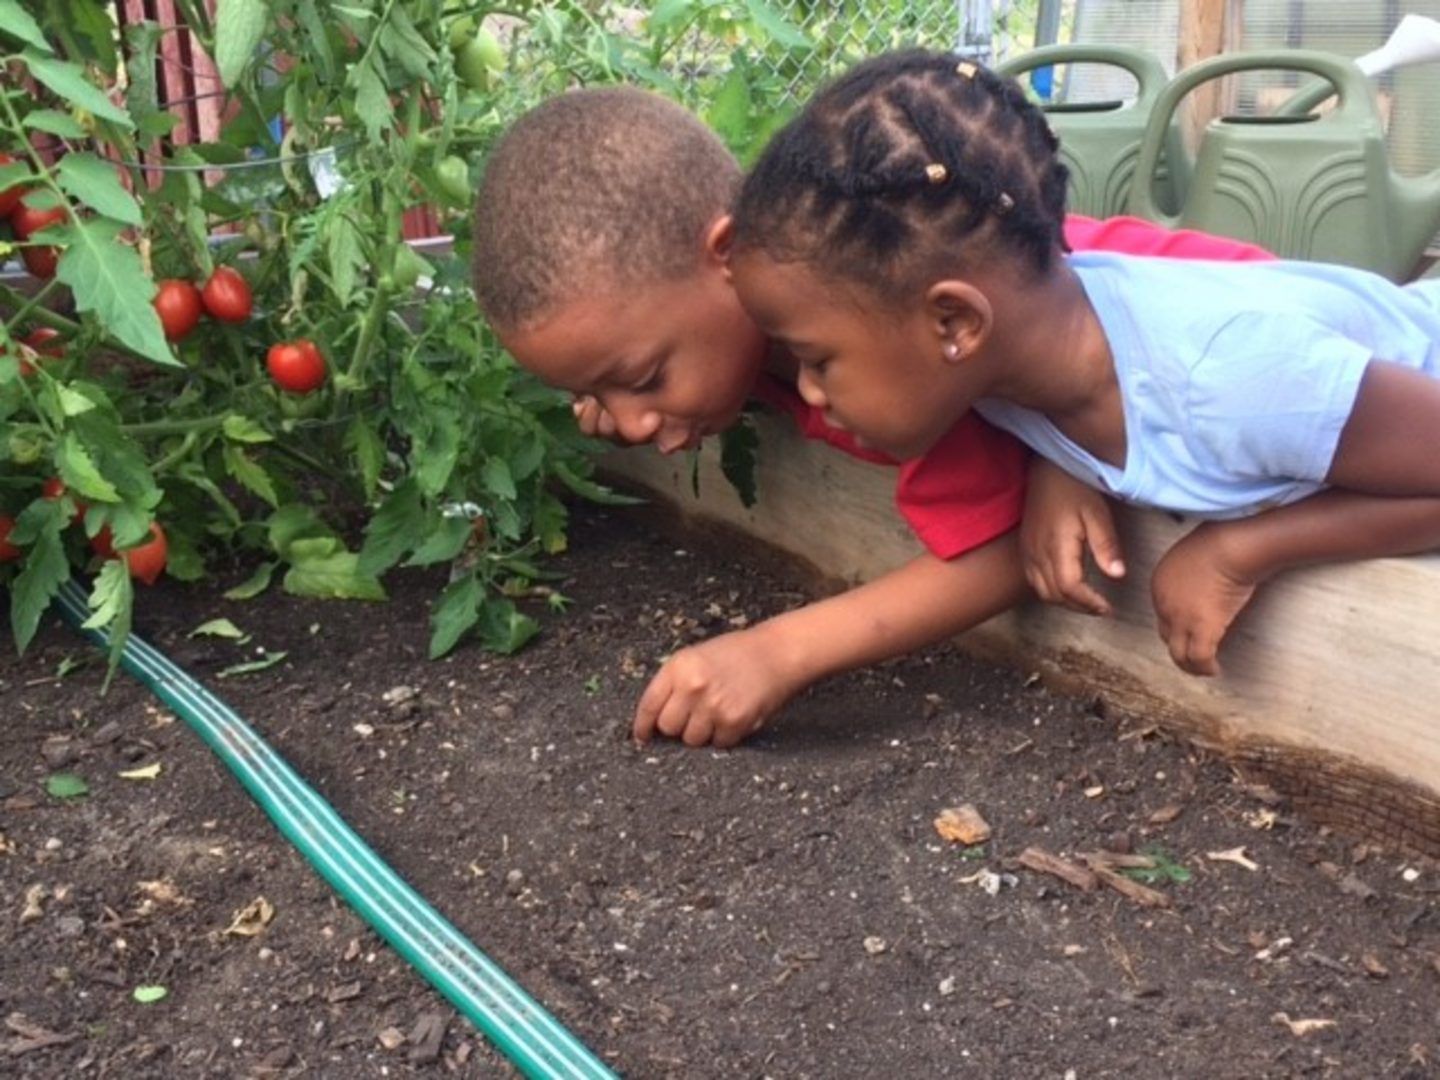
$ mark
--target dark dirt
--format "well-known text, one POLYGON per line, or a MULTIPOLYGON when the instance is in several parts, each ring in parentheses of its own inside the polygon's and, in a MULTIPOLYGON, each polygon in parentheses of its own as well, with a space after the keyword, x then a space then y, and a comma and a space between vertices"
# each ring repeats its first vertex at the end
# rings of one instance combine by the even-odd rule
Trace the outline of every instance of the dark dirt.
MULTIPOLYGON (((562 590, 576 602, 521 656, 494 659, 468 647, 439 664, 423 659, 434 576, 396 577, 390 606, 323 604, 273 594, 247 604, 168 584, 146 594, 137 629, 231 701, 417 889, 622 1074, 635 1077, 1416 1077, 1436 1075, 1440 1024, 1440 916, 1436 869, 1312 828, 1238 783, 1228 769, 1130 719, 942 649, 827 683, 804 696, 764 736, 729 754, 626 742, 629 710, 659 658, 677 645, 803 602, 805 577, 770 554, 660 533, 631 513, 580 511, 562 590), (1156 845, 1192 877, 1155 884, 1172 906, 1154 910, 1106 887, 1087 892, 1014 861, 1029 846, 1057 854, 1156 845), (938 812, 972 802, 995 829, 987 847, 968 851, 936 834, 938 812), (286 663, 255 676, 212 678, 257 647, 290 650, 286 663), (248 647, 186 635, 220 615, 254 636, 248 647), (1008 876, 991 896, 975 876, 985 870, 1008 876), (1256 869, 1209 857, 1239 847, 1256 869), (416 693, 396 705, 385 694, 403 686, 416 693)), ((510 1067, 328 890, 191 732, 124 676, 100 699, 101 667, 73 632, 51 625, 24 660, 0 659, 0 1074, 51 1077, 512 1075, 510 1067), (223 934, 237 911, 263 895, 275 917, 256 937, 223 934), (90 795, 63 802, 45 793, 44 778, 60 770, 83 776, 90 795), (147 1006, 131 998, 136 985, 165 985, 169 997, 147 1006), (163 769, 153 781, 116 775, 153 762, 163 769), (53 675, 66 657, 93 661, 61 680, 53 675)))

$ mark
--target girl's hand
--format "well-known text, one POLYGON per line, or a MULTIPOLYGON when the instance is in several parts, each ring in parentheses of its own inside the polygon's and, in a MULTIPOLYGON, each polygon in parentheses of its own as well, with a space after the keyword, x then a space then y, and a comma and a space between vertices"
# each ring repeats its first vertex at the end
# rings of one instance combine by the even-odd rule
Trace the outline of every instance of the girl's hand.
POLYGON ((1226 523, 1206 523, 1195 529, 1171 547, 1157 564, 1152 581, 1152 593, 1159 633, 1176 665, 1191 675, 1219 675, 1218 650, 1228 629, 1253 596, 1259 581, 1240 570, 1226 554, 1223 542, 1226 523))
POLYGON ((1025 508, 1020 530, 1020 546, 1026 579, 1033 591, 1043 600, 1086 614, 1107 615, 1113 611, 1108 600, 1085 580, 1084 557, 1087 549, 1100 570, 1114 580, 1124 576, 1125 567, 1109 504, 1103 495, 1084 485, 1044 459, 1036 457, 1030 467, 1025 508))

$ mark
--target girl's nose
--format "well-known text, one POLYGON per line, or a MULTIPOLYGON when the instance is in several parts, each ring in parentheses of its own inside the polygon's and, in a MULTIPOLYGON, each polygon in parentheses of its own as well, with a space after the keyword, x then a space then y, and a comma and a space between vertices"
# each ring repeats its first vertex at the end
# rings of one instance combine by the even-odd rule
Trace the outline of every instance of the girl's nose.
POLYGON ((826 398, 817 381, 808 368, 802 365, 799 370, 797 377, 797 391, 806 404, 814 408, 821 409, 826 407, 826 398))

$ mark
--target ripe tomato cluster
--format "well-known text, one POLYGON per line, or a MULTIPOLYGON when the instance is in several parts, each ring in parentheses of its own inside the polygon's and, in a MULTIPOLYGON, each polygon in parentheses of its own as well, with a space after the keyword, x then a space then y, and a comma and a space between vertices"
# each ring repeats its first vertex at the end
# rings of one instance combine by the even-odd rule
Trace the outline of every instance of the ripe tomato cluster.
MULTIPOLYGON (((51 225, 64 221, 69 212, 63 205, 43 210, 33 208, 23 201, 30 189, 22 184, 0 191, 0 216, 8 219, 16 239, 26 244, 21 250, 21 257, 29 273, 38 278, 47 279, 54 276, 59 257, 59 250, 51 245, 28 245, 32 235, 51 225)), ((15 158, 0 152, 0 164, 12 164, 15 158)))
POLYGON ((223 266, 216 269, 202 289, 187 280, 172 278, 159 281, 153 303, 168 341, 179 341, 189 335, 199 323, 202 313, 207 313, 216 320, 228 323, 240 323, 249 318, 253 308, 252 292, 245 278, 234 268, 223 266))
POLYGON ((325 380, 327 368, 324 356, 313 342, 307 339, 298 339, 293 341, 278 342, 269 349, 267 356, 267 369, 272 379, 281 389, 294 394, 307 394, 319 388, 325 380))
MULTIPOLYGON (((137 545, 117 550, 114 546, 111 532, 108 526, 103 527, 90 541, 90 548, 103 559, 120 558, 125 562, 132 577, 148 585, 153 585, 163 572, 168 561, 168 540, 159 522, 152 522, 148 539, 137 545)), ((0 563, 18 561, 24 552, 8 540, 17 522, 9 514, 0 514, 0 563)), ((66 495, 66 487, 58 477, 51 477, 44 482, 41 489, 41 497, 48 500, 58 500, 66 495)), ((87 507, 76 499, 72 524, 78 525, 83 522, 87 507)))

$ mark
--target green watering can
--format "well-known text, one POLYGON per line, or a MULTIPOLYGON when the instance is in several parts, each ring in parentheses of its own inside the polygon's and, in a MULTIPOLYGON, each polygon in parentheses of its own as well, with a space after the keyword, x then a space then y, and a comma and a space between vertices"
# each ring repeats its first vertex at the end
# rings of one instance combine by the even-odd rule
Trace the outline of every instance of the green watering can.
POLYGON ((1203 134, 1179 211, 1167 209, 1145 183, 1132 185, 1128 211, 1172 227, 1187 227, 1254 242, 1283 257, 1345 264, 1369 269, 1397 281, 1407 280, 1440 224, 1440 171, 1417 179, 1392 173, 1386 152, 1382 122, 1371 86, 1357 63, 1330 53, 1302 49, 1229 54, 1204 61, 1182 72, 1158 95, 1135 167, 1139 175, 1150 175, 1163 151, 1169 153, 1170 122, 1180 101, 1198 86, 1225 75, 1252 70, 1286 70, 1314 74, 1327 82, 1338 99, 1335 109, 1326 115, 1291 115, 1329 92, 1313 94, 1269 117, 1223 117, 1210 121, 1203 134))
MULTIPOLYGON (((1138 83, 1137 99, 1128 105, 1120 101, 1042 104, 1049 122, 1060 141, 1060 157, 1069 170, 1069 210, 1102 219, 1125 212, 1141 140, 1168 76, 1157 58, 1146 51, 1120 46, 1093 44, 1067 44, 1043 46, 996 66, 996 73, 1017 79, 1023 73, 1059 64, 1094 63, 1120 68, 1130 73, 1138 83)), ((1152 163, 1160 205, 1173 212, 1179 208, 1185 185, 1183 172, 1186 162, 1177 122, 1168 123, 1164 151, 1159 163, 1152 163)))

